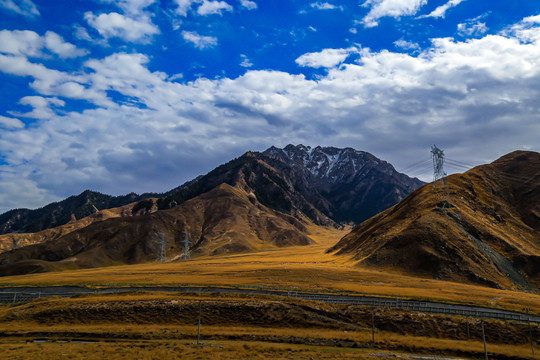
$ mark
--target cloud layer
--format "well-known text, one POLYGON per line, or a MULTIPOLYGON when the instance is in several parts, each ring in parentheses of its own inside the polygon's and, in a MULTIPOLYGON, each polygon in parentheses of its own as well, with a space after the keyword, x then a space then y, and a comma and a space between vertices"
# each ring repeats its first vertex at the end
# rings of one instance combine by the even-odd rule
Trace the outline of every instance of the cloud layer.
MULTIPOLYGON (((283 146, 289 143, 347 146, 369 151, 401 168, 429 156, 429 146, 436 142, 456 159, 471 163, 486 162, 517 148, 539 150, 540 46, 540 15, 529 16, 490 35, 483 16, 476 14, 452 26, 453 37, 432 38, 427 45, 418 43, 405 32, 392 39, 387 49, 373 49, 351 41, 313 46, 287 55, 279 43, 267 42, 269 58, 285 59, 287 71, 273 70, 257 52, 266 50, 240 51, 231 40, 220 36, 228 27, 223 17, 256 14, 268 3, 245 1, 175 0, 175 7, 160 17, 153 10, 158 4, 153 0, 103 0, 109 7, 82 15, 87 22, 73 27, 74 36, 85 39, 86 50, 65 32, 63 37, 54 31, 0 30, 0 70, 11 83, 22 84, 27 91, 15 99, 0 117, 0 213, 14 207, 37 207, 89 188, 111 194, 168 190, 248 150, 262 150, 271 145, 283 146), (233 76, 221 74, 184 79, 182 72, 189 67, 201 72, 205 69, 196 60, 207 55, 217 63, 229 57, 240 70, 233 76), (167 36, 183 46, 172 62, 194 59, 179 67, 162 66, 163 60, 148 50, 154 40, 167 36), (198 26, 199 19, 215 19, 210 25, 198 26)), ((415 15, 426 2, 422 0, 365 0, 363 17, 357 17, 344 27, 346 33, 353 21, 360 19, 366 27, 375 26, 381 18, 415 15)), ((313 14, 320 16, 329 13, 345 16, 347 12, 328 11, 338 2, 310 2, 313 14)), ((324 22, 317 32, 306 15, 305 38, 325 33, 324 22)), ((461 2, 452 0, 431 16, 443 21, 444 12, 461 2)), ((296 41, 302 31, 286 31, 287 41, 296 41)), ((249 35, 257 43, 266 41, 265 36, 250 30, 249 35)), ((166 47, 158 49, 169 57, 166 47)))

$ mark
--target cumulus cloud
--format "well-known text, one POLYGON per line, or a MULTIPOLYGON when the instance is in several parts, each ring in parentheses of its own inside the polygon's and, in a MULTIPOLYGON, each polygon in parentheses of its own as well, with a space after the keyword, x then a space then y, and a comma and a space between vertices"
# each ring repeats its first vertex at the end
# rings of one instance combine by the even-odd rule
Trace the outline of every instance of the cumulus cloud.
POLYGON ((436 18, 444 18, 446 13, 449 9, 458 5, 464 1, 466 0, 449 0, 448 2, 438 7, 430 13, 426 15, 419 16, 418 18, 425 18, 429 17, 436 18))
POLYGON ((75 45, 64 41, 62 37, 54 32, 48 31, 43 37, 32 31, 25 30, 21 31, 17 30, 12 31, 3 29, 0 33, 0 53, 30 57, 42 57, 47 56, 41 50, 46 49, 62 58, 72 58, 86 55, 88 53, 86 50, 77 48, 75 45))
POLYGON ((319 68, 321 67, 330 68, 340 64, 346 60, 351 54, 358 51, 358 48, 353 47, 346 49, 325 49, 319 52, 309 53, 304 54, 294 61, 299 65, 305 67, 319 68))
POLYGON ((30 112, 24 113, 12 112, 12 114, 21 117, 40 119, 50 119, 56 115, 54 108, 61 107, 65 106, 65 102, 55 97, 46 98, 41 96, 27 96, 20 99, 19 104, 29 106, 33 108, 30 112))
POLYGON ((0 127, 6 129, 20 129, 25 127, 24 123, 20 120, 16 118, 7 117, 3 116, 0 115, 0 127))
POLYGON ((174 0, 175 4, 176 2, 177 7, 175 11, 178 15, 185 16, 187 16, 187 12, 191 9, 192 5, 195 1, 196 0, 174 0))
POLYGON ((184 40, 191 43, 196 47, 200 49, 203 49, 211 47, 217 45, 218 41, 216 37, 199 35, 198 33, 191 31, 182 31, 182 36, 184 40))
POLYGON ((373 27, 378 26, 378 20, 383 17, 392 17, 397 19, 402 16, 406 16, 415 15, 421 7, 427 4, 427 0, 368 0, 364 2, 362 6, 371 8, 367 15, 363 18, 362 22, 365 27, 373 27))
POLYGON ((40 16, 40 13, 37 7, 32 0, 0 0, 0 7, 23 16, 29 18, 34 18, 40 16))
POLYGON ((71 58, 83 56, 89 53, 87 50, 77 48, 76 46, 70 43, 64 41, 62 37, 54 32, 48 31, 45 35, 44 42, 44 46, 49 50, 57 55, 62 58, 71 58))
POLYGON ((200 15, 204 16, 213 14, 217 14, 222 15, 223 11, 227 11, 232 12, 234 8, 225 1, 219 1, 203 0, 202 4, 198 7, 197 12, 200 15))
POLYGON ((157 26, 153 24, 148 16, 141 16, 136 19, 131 18, 115 12, 101 14, 96 16, 91 12, 87 12, 84 17, 88 24, 97 30, 102 37, 107 38, 117 37, 129 42, 135 42, 146 43, 150 42, 152 36, 157 34, 160 32, 157 26))
POLYGON ((240 0, 241 4, 242 7, 249 10, 253 10, 258 8, 258 4, 253 1, 247 0, 240 0))
POLYGON ((20 55, 0 55, 0 71, 19 76, 29 76, 40 96, 25 98, 21 102, 36 109, 52 110, 47 118, 41 118, 33 125, 0 133, 0 150, 7 165, 0 165, 0 211, 22 206, 36 207, 91 187, 100 191, 117 194, 129 191, 165 191, 249 149, 261 150, 270 145, 284 146, 287 142, 349 146, 369 151, 399 167, 404 167, 419 158, 428 157, 429 146, 436 143, 455 159, 476 163, 487 162, 518 148, 538 149, 540 80, 540 28, 533 18, 513 26, 502 33, 464 41, 448 38, 434 39, 432 45, 414 56, 386 50, 374 51, 365 48, 355 50, 359 57, 355 62, 336 66, 350 49, 329 49, 341 56, 324 63, 321 51, 305 64, 329 66, 328 73, 316 79, 277 71, 250 70, 238 78, 200 79, 188 83, 174 82, 167 74, 149 70, 151 58, 142 54, 116 53, 105 58, 86 61, 83 68, 68 74, 28 62, 20 55), (60 93, 63 83, 73 83, 95 107, 82 111, 66 112, 60 101, 68 101, 60 93), (21 197, 4 197, 5 190, 21 197), (111 93, 115 93, 115 101, 105 102, 111 93))

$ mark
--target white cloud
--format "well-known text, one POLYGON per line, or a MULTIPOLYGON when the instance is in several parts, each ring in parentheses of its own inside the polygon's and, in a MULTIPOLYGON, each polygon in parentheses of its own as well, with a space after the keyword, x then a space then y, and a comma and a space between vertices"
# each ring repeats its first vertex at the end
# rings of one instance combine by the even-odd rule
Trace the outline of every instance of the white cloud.
POLYGON ((252 67, 253 65, 253 64, 250 60, 245 54, 241 54, 242 63, 241 61, 240 66, 247 68, 252 67))
POLYGON ((16 118, 12 118, 3 116, 0 115, 0 126, 1 128, 12 129, 21 129, 25 127, 24 123, 20 120, 16 118))
POLYGON ((89 34, 86 28, 78 24, 74 24, 76 25, 73 25, 74 31, 74 36, 78 39, 80 40, 93 41, 92 37, 89 34))
POLYGON ((402 39, 394 42, 394 45, 398 47, 399 48, 406 50, 416 50, 420 48, 420 46, 416 43, 408 41, 402 39))
POLYGON ((30 0, 0 0, 0 7, 16 13, 25 17, 34 18, 41 15, 36 5, 30 0))
POLYGON ((156 2, 156 0, 101 0, 101 1, 113 4, 117 6, 124 11, 127 15, 133 16, 140 15, 143 11, 143 10, 156 2))
POLYGON ((182 31, 182 36, 184 40, 191 43, 196 47, 200 49, 203 49, 211 47, 217 45, 218 41, 216 37, 199 35, 198 33, 190 31, 182 31))
POLYGON ((43 56, 42 50, 43 46, 43 40, 36 32, 25 30, 21 31, 17 30, 12 31, 8 30, 0 30, 0 52, 5 54, 22 55, 32 57, 39 57, 43 56))
POLYGON ((123 15, 115 12, 105 14, 101 14, 97 16, 90 12, 86 12, 84 16, 89 25, 93 27, 105 38, 117 37, 129 42, 133 42, 148 43, 151 39, 152 36, 157 34, 160 32, 157 26, 152 23, 149 17, 143 15, 135 19, 123 15))
POLYGON ((472 36, 480 36, 484 34, 489 30, 485 23, 480 21, 474 21, 472 22, 467 22, 458 24, 457 27, 458 32, 460 35, 469 37, 472 36))
POLYGON ((466 0, 449 0, 448 2, 438 7, 430 13, 426 15, 419 16, 418 18, 425 18, 429 17, 438 18, 444 18, 446 13, 449 9, 458 5, 464 1, 466 0))
POLYGON ((0 53, 15 55, 20 55, 28 57, 42 57, 47 56, 41 51, 45 48, 62 58, 72 58, 86 55, 88 51, 78 48, 72 44, 64 41, 64 39, 56 33, 49 31, 42 37, 32 31, 25 30, 21 31, 17 30, 11 31, 3 29, 0 33, 0 53))
POLYGON ((187 16, 187 12, 191 9, 192 5, 195 1, 196 0, 174 0, 177 6, 176 10, 175 10, 177 14, 183 16, 187 16))
POLYGON ((537 16, 531 16, 527 17, 522 20, 523 23, 527 23, 540 24, 540 15, 535 15, 537 16))
POLYGON ((41 119, 49 119, 55 117, 56 115, 55 107, 61 107, 65 106, 65 102, 55 97, 47 98, 40 96, 27 96, 20 99, 19 104, 29 106, 33 108, 32 111, 25 113, 12 112, 13 115, 21 117, 41 119))
POLYGON ((57 55, 62 58, 71 58, 83 56, 89 53, 87 50, 77 48, 76 46, 70 43, 64 41, 62 37, 54 32, 48 31, 45 35, 44 39, 46 48, 57 55))
MULTIPOLYGON (((449 157, 475 163, 490 161, 517 148, 528 148, 538 151, 540 80, 540 26, 531 21, 518 24, 503 33, 459 41, 449 38, 434 39, 433 44, 415 55, 389 51, 355 50, 360 57, 356 62, 334 66, 343 60, 330 57, 323 66, 330 66, 327 73, 316 79, 275 71, 248 71, 238 78, 200 79, 190 82, 175 82, 166 74, 149 70, 150 58, 142 54, 117 53, 105 58, 86 61, 84 67, 71 73, 60 72, 29 61, 20 55, 0 55, 0 71, 30 79, 32 86, 41 96, 24 99, 24 103, 42 111, 40 118, 32 126, 0 132, 0 151, 8 165, 0 165, 0 212, 16 207, 37 207, 89 188, 115 194, 131 191, 165 191, 249 149, 262 150, 271 144, 283 146, 288 142, 348 146, 372 152, 399 167, 409 165, 412 158, 428 157, 429 145, 439 142, 449 157), (87 110, 67 112, 59 100, 67 101, 60 91, 74 92, 97 106, 87 110), (106 98, 109 92, 115 92, 116 101, 106 98), (62 90, 63 84, 70 84, 71 91, 62 90), (166 177, 155 174, 172 174, 166 177)), ((322 50, 305 64, 319 65, 325 62, 322 50)), ((349 49, 329 49, 343 57, 349 49)))
POLYGON ((315 2, 310 4, 311 7, 318 10, 331 10, 338 9, 343 10, 343 8, 342 7, 338 7, 334 5, 327 2, 315 2))
POLYGON ((226 11, 233 12, 233 7, 224 1, 219 1, 203 0, 203 3, 198 7, 197 12, 200 15, 204 16, 213 14, 217 14, 222 15, 222 11, 226 11))
POLYGON ((427 0, 368 0, 363 3, 363 7, 370 7, 369 13, 363 18, 362 22, 365 27, 374 27, 378 25, 378 20, 383 17, 392 17, 397 19, 402 16, 406 16, 415 15, 421 7, 427 4, 427 0))
POLYGON ((241 4, 242 7, 249 10, 253 10, 258 8, 258 4, 253 1, 247 0, 240 0, 241 4))
POLYGON ((305 67, 319 68, 321 67, 330 68, 340 64, 346 60, 352 53, 358 52, 358 48, 353 47, 346 49, 325 49, 319 52, 309 53, 304 54, 294 61, 299 65, 305 67))

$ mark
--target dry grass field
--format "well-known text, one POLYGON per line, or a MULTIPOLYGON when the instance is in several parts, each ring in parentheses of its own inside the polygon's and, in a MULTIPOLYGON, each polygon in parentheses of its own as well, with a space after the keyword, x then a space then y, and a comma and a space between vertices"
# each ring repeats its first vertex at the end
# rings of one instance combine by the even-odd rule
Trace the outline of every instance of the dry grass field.
POLYGON ((356 267, 345 257, 337 257, 324 252, 350 229, 340 230, 312 227, 311 232, 316 245, 281 248, 255 253, 220 256, 205 256, 186 261, 163 263, 150 263, 138 265, 123 265, 90 269, 33 274, 0 278, 0 286, 65 285, 94 286, 123 286, 142 285, 161 286, 198 285, 232 287, 250 287, 319 292, 366 294, 457 303, 465 303, 521 311, 526 307, 531 309, 535 314, 540 314, 540 295, 534 294, 494 289, 480 286, 418 278, 387 271, 375 270, 356 267))
MULTIPOLYGON (((0 350, 3 359, 233 359, 271 358, 282 359, 369 359, 391 358, 441 360, 440 356, 445 356, 471 359, 484 357, 479 321, 457 317, 417 314, 379 308, 375 312, 375 343, 372 343, 371 322, 371 309, 345 305, 331 305, 298 299, 281 299, 267 296, 174 294, 152 293, 135 294, 91 295, 86 297, 41 299, 31 303, 0 306, 0 350), (202 310, 201 345, 196 344, 199 303, 202 310)), ((492 359, 533 359, 527 337, 527 327, 522 324, 487 321, 485 325, 489 352, 492 359)), ((534 336, 540 335, 540 327, 534 327, 534 336)))

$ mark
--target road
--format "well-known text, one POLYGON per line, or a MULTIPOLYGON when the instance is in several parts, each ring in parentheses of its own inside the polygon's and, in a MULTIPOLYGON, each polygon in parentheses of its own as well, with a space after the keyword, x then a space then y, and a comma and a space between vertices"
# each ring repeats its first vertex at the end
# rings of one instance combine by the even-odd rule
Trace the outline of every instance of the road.
POLYGON ((540 324, 540 316, 491 308, 421 301, 403 299, 355 295, 341 295, 298 292, 241 288, 197 287, 108 287, 92 289, 92 288, 68 286, 55 286, 53 287, 6 287, 0 288, 0 303, 8 303, 27 302, 42 297, 82 295, 86 294, 139 292, 144 291, 158 291, 184 293, 220 293, 253 294, 290 297, 300 298, 329 303, 379 307, 387 307, 427 313, 433 313, 465 316, 479 318, 491 318, 524 322, 529 321, 540 324))

